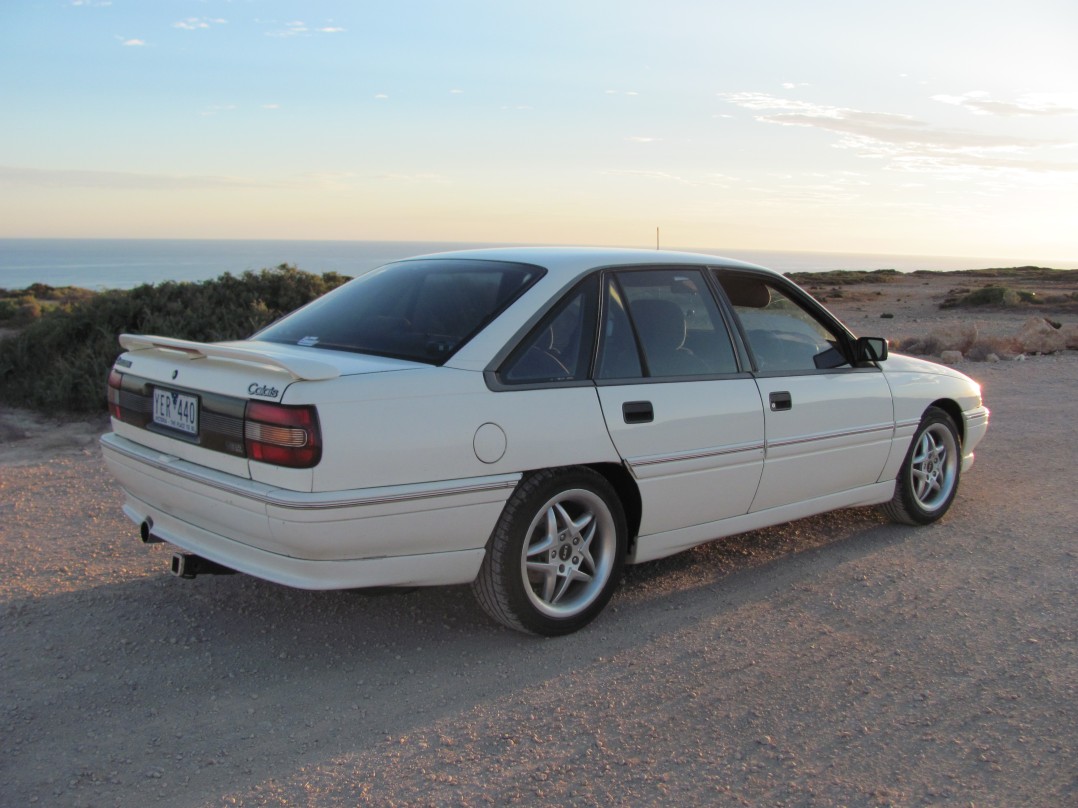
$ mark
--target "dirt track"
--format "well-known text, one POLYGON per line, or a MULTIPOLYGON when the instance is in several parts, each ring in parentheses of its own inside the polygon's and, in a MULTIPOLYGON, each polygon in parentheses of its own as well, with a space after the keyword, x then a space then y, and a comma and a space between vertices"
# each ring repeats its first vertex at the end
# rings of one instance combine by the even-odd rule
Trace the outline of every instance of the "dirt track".
POLYGON ((141 546, 95 448, 0 468, 0 702, 0 804, 7 805, 590 805, 1078 805, 1078 509, 1077 430, 1078 353, 1022 361, 961 367, 983 382, 992 426, 950 514, 941 524, 922 529, 892 526, 873 509, 851 510, 760 532, 631 570, 608 612, 579 635, 556 640, 532 639, 500 629, 483 618, 466 587, 383 594, 298 592, 240 576, 180 581, 166 573, 168 549, 141 546))

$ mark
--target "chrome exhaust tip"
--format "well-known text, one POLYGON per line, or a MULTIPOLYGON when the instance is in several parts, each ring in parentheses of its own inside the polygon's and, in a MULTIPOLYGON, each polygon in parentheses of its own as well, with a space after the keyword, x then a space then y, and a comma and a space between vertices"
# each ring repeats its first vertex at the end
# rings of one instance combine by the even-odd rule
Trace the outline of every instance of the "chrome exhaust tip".
POLYGON ((144 544, 163 543, 164 540, 153 534, 153 523, 152 518, 148 517, 141 523, 139 530, 141 540, 144 544))

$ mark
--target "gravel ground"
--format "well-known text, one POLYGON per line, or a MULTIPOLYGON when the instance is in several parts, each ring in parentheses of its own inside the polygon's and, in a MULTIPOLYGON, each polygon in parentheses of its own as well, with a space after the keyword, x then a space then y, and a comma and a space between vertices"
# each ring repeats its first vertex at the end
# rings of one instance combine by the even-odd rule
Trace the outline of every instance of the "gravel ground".
POLYGON ((527 638, 497 627, 482 615, 466 587, 380 593, 295 591, 242 576, 177 579, 167 573, 168 547, 141 545, 95 447, 76 444, 0 455, 0 745, 0 804, 5 806, 428 805, 897 805, 1078 806, 1078 472, 1074 467, 1078 353, 1021 361, 961 367, 983 383, 993 423, 950 513, 940 524, 919 529, 889 525, 875 509, 853 509, 757 532, 631 569, 607 612, 581 633, 556 640, 527 638))

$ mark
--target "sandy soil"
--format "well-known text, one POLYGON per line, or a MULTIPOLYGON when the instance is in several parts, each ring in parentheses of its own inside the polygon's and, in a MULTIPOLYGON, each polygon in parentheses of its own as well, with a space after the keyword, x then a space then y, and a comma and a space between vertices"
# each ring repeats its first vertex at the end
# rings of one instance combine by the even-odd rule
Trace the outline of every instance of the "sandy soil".
POLYGON ((1078 312, 1048 305, 1004 310, 992 308, 940 309, 939 305, 958 290, 969 291, 999 283, 1035 293, 1042 298, 1078 292, 1078 272, 1065 273, 1057 282, 1014 278, 1006 281, 957 273, 935 274, 931 276, 903 275, 886 284, 862 284, 840 287, 824 284, 805 284, 807 288, 858 335, 882 336, 894 341, 925 335, 937 327, 957 323, 976 322, 985 336, 1008 337, 1018 333, 1029 317, 1040 316, 1064 323, 1078 322, 1078 312))
MULTIPOLYGON (((1015 362, 960 365, 983 384, 992 427, 948 517, 921 530, 888 524, 876 509, 852 509, 758 532, 631 569, 607 613, 574 637, 542 641, 502 630, 484 618, 465 587, 382 593, 294 591, 242 576, 177 580, 167 573, 168 547, 141 545, 94 445, 104 420, 58 423, 23 413, 0 412, 0 745, 0 804, 13 806, 390 805, 1078 805, 1078 542, 1076 536, 1078 352, 1015 362)), ((896 337, 937 318, 929 292, 881 301, 868 289, 866 298, 827 301, 857 332, 896 337)))

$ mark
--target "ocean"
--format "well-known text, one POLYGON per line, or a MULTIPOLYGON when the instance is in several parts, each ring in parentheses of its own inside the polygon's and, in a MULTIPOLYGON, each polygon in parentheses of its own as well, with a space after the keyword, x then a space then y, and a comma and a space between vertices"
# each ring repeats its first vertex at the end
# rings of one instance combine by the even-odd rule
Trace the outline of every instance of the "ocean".
MULTIPOLYGON (((352 277, 393 260, 431 252, 498 245, 491 244, 405 241, 181 240, 151 239, 0 239, 0 289, 17 290, 38 283, 54 286, 78 286, 95 290, 131 288, 142 284, 169 281, 199 281, 215 278, 227 272, 237 275, 247 271, 289 264, 310 272, 335 271, 352 277)), ((900 271, 970 269, 997 266, 1013 266, 1016 262, 987 258, 749 250, 682 248, 748 261, 784 272, 807 271, 896 269, 900 271)))

